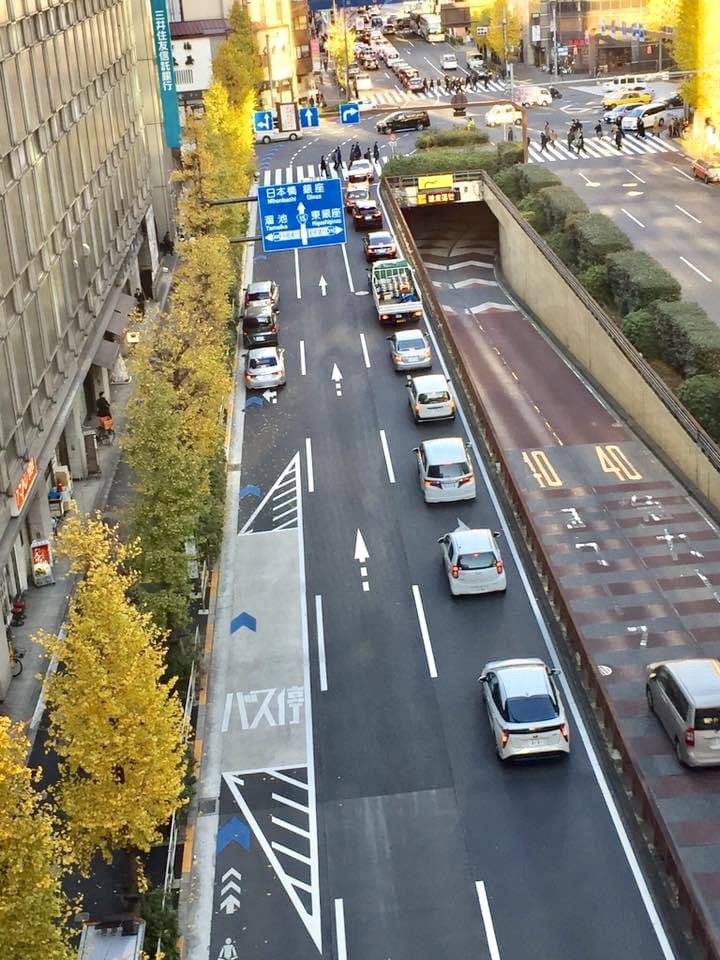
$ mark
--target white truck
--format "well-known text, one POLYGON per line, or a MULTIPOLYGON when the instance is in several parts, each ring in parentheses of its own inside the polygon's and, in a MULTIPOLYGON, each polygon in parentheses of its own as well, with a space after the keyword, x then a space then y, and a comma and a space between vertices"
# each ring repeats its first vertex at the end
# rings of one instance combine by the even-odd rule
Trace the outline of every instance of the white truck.
POLYGON ((403 259, 376 261, 369 269, 369 285, 380 323, 397 325, 409 322, 418 323, 423 319, 423 305, 414 275, 407 261, 403 259))

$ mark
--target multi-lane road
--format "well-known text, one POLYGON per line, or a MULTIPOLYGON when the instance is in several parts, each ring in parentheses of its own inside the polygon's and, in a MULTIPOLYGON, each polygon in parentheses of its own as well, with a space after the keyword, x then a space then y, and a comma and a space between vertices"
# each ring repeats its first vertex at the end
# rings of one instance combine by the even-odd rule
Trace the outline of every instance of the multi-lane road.
MULTIPOLYGON (((459 399, 459 418, 452 424, 416 426, 410 415, 402 377, 392 371, 386 337, 374 314, 359 235, 349 235, 347 246, 265 256, 257 245, 248 255, 249 279, 276 279, 281 289, 279 328, 288 374, 287 387, 266 396, 246 396, 239 368, 228 450, 229 497, 207 696, 202 698, 203 759, 184 945, 189 960, 334 956, 340 960, 468 958, 569 960, 617 957, 657 960, 674 956, 662 907, 622 819, 564 650, 486 470, 483 447, 459 399), (535 655, 564 667, 562 686, 573 724, 570 760, 507 768, 497 762, 475 679, 487 659, 535 655), (459 518, 469 525, 499 529, 509 584, 506 594, 452 600, 443 574, 437 541, 459 518), (471 444, 479 483, 475 502, 426 506, 419 491, 412 450, 424 436, 461 436, 471 444)), ((327 121, 317 137, 260 149, 260 182, 281 183, 318 173, 320 156, 357 138, 364 148, 378 139, 366 118, 358 129, 327 121)), ((455 239, 446 265, 466 300, 479 268, 487 321, 503 345, 500 317, 509 303, 483 263, 487 250, 455 239)), ((617 438, 617 425, 584 387, 577 391, 592 408, 593 430, 617 438)), ((408 60, 438 63, 443 50, 418 43, 403 52, 408 60)), ((507 389, 507 411, 498 399, 498 416, 522 420, 520 390, 507 389)), ((442 238, 425 231, 423 254, 429 263, 443 257, 442 238)), ((606 165, 616 179, 631 176, 625 160, 606 165)), ((435 368, 456 377, 435 342, 435 368)), ((566 422, 577 444, 580 402, 566 422)), ((398 150, 411 150, 415 134, 399 135, 398 150)), ((691 206, 677 191, 669 203, 691 206)), ((495 364, 499 384, 510 376, 495 364)), ((449 111, 433 124, 452 124, 449 111)), ((384 141, 379 169, 389 155, 384 141)))

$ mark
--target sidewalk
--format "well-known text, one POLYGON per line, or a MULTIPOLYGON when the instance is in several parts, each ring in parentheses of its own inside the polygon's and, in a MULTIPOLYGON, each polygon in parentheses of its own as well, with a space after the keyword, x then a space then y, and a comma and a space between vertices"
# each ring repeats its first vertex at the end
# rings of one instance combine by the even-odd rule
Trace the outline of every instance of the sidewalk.
MULTIPOLYGON (((48 664, 44 649, 31 638, 41 629, 57 634, 63 623, 69 598, 73 590, 74 578, 67 573, 68 563, 64 558, 56 558, 55 569, 56 582, 52 586, 36 587, 30 584, 26 594, 26 619, 23 625, 12 628, 14 645, 18 653, 22 654, 23 672, 19 677, 12 679, 6 698, 0 705, 0 713, 23 725, 32 747, 41 721, 44 707, 41 691, 48 664)), ((111 492, 121 459, 120 444, 116 441, 111 446, 98 446, 99 474, 73 483, 73 497, 81 512, 89 513, 104 509, 111 492)), ((126 408, 134 387, 131 383, 112 385, 110 400, 118 438, 122 435, 126 421, 126 408)), ((176 257, 164 257, 163 264, 165 270, 159 282, 158 300, 147 303, 146 312, 148 319, 153 319, 163 309, 167 299, 176 262, 176 257)))

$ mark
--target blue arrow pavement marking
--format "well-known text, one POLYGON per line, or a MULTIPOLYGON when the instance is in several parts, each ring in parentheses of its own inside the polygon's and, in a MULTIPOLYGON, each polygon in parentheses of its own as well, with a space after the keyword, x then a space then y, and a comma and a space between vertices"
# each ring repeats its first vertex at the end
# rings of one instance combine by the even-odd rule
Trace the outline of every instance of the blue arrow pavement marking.
POLYGON ((259 486, 250 484, 241 489, 239 495, 239 499, 243 499, 245 496, 252 495, 258 497, 261 495, 261 490, 259 486))
POLYGON ((249 826, 234 816, 223 825, 217 834, 216 841, 216 851, 219 855, 230 843, 235 842, 239 844, 246 850, 250 849, 251 830, 249 826))
POLYGON ((254 632, 256 631, 256 618, 247 612, 244 611, 231 620, 230 629, 231 634, 243 627, 245 627, 254 632))
POLYGON ((263 405, 263 401, 262 397, 254 396, 254 395, 249 397, 246 401, 244 409, 248 409, 249 407, 257 405, 261 406, 263 405))

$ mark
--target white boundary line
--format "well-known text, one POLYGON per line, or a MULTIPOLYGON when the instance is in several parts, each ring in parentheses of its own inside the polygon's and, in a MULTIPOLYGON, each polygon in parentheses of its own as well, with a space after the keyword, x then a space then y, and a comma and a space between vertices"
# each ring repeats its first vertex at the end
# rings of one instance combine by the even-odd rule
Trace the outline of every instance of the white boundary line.
POLYGON ((430 638, 419 586, 414 584, 412 587, 412 591, 415 604, 417 617, 429 670, 430 675, 434 680, 438 676, 436 664, 430 638))
POLYGON ((301 376, 306 376, 306 362, 305 347, 305 343, 303 339, 299 340, 300 360, 300 372, 301 376))
POLYGON ((475 885, 480 907, 487 940, 489 953, 491 960, 500 960, 500 954, 496 936, 491 912, 484 882, 478 880, 475 885))
POLYGON ((312 447, 311 438, 306 438, 305 443, 306 457, 308 493, 314 493, 315 488, 314 483, 314 476, 312 454, 312 447))
POLYGON ((300 276, 300 272, 298 250, 296 247, 293 251, 294 257, 295 272, 296 284, 296 296, 298 300, 302 299, 300 276))
POLYGON ((640 227, 645 229, 645 225, 632 214, 625 209, 626 208, 621 208, 621 212, 622 212, 640 227))
POLYGON ((389 482, 393 485, 396 481, 389 448, 385 432, 382 428, 379 432, 380 440, 386 465, 389 482))
POLYGON ((371 366, 367 345, 365 334, 361 332, 360 336, 361 348, 362 350, 365 367, 369 369, 371 366))
POLYGON ((347 950, 344 911, 344 904, 342 899, 334 899, 334 905, 335 925, 337 949, 337 960, 347 960, 347 950))
POLYGON ((712 283, 712 279, 709 277, 693 264, 683 256, 680 256, 680 260, 688 267, 709 283, 712 283))
POLYGON ((324 632, 324 625, 322 599, 322 595, 315 595, 315 605, 316 627, 318 651, 318 658, 320 681, 320 689, 324 692, 328 690, 324 632))
POLYGON ((341 248, 345 266, 348 283, 350 292, 354 293, 355 291, 346 248, 346 242, 340 246, 341 248))
POLYGON ((678 204, 674 204, 677 210, 678 210, 692 220, 698 224, 702 224, 702 221, 691 213, 686 209, 678 204))

